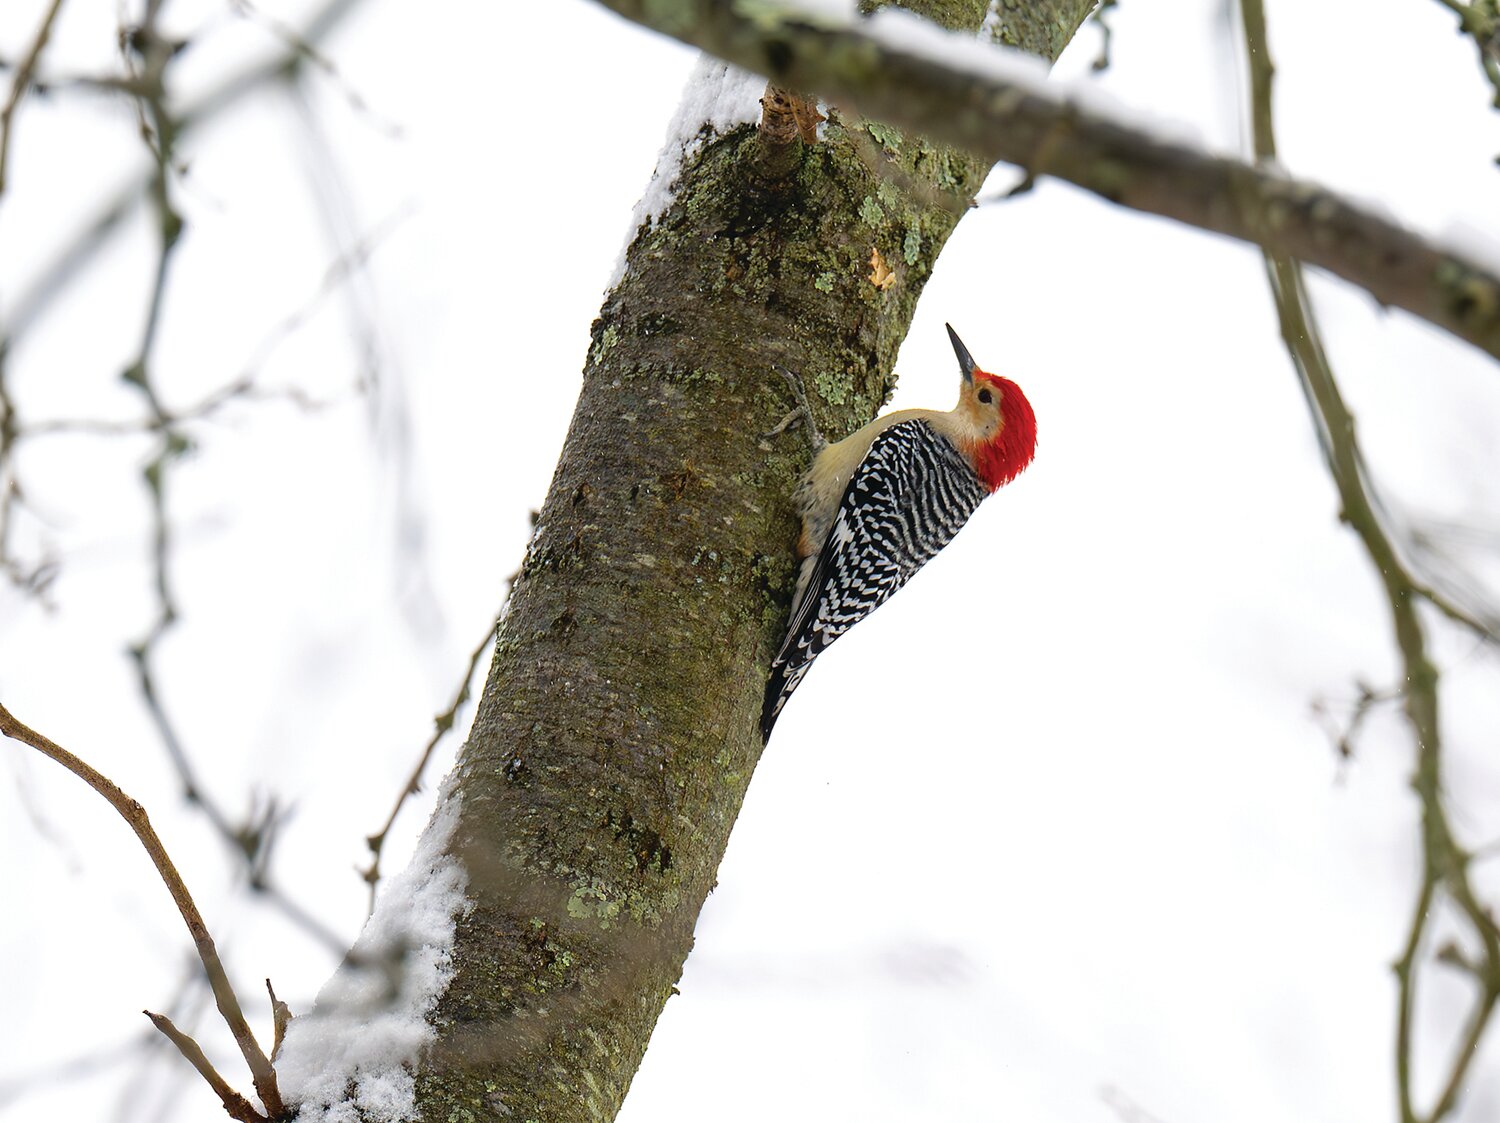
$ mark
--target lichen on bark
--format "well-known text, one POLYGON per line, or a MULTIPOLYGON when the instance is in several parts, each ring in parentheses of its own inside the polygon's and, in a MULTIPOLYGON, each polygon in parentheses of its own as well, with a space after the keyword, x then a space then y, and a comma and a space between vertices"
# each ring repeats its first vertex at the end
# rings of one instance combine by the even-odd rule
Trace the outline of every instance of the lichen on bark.
MULTIPOLYGON (((692 943, 692 933, 761 749, 757 718, 768 663, 783 628, 793 569, 790 491, 809 454, 798 434, 761 439, 792 405, 773 362, 802 371, 822 430, 835 437, 868 422, 890 394, 894 358, 936 257, 985 173, 971 158, 832 109, 821 141, 804 147, 793 173, 768 183, 757 174, 758 136, 748 124, 708 143, 683 168, 671 207, 630 245, 626 272, 595 321, 578 407, 510 603, 472 734, 457 764, 463 811, 456 848, 468 867, 476 908, 459 924, 456 979, 437 1009, 439 1040, 418 1072, 418 1102, 427 1123, 489 1119, 551 1123, 614 1118, 692 943), (881 287, 872 281, 872 253, 895 278, 881 287)), ((1046 28, 1075 28, 1092 5, 1074 0, 1018 5, 1006 18, 1053 55, 1065 40, 1046 28)), ((987 10, 984 0, 909 5, 976 29, 987 10)))

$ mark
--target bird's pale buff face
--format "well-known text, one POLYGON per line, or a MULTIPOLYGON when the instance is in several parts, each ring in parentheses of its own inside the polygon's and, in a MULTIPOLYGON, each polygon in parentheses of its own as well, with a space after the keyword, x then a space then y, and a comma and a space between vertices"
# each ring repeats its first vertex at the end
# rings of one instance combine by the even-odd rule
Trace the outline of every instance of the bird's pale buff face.
POLYGON ((965 442, 972 445, 987 443, 1001 430, 1004 420, 1001 410, 1001 390, 987 373, 976 371, 975 379, 962 381, 959 402, 954 411, 960 421, 965 442))

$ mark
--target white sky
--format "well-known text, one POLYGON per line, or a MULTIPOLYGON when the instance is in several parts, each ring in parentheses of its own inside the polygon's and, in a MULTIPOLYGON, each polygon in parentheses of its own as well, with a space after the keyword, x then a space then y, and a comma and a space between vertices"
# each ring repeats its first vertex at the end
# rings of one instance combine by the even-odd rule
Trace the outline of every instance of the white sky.
MULTIPOLYGON (((1389 712, 1371 721, 1354 763, 1340 768, 1310 701, 1353 698, 1356 675, 1385 686, 1395 664, 1379 597, 1325 479, 1253 251, 1045 184, 1027 197, 970 213, 944 253, 902 354, 898 406, 951 404, 956 373, 941 323, 954 323, 981 364, 1021 381, 1040 417, 1039 458, 911 586, 824 657, 788 708, 756 776, 689 961, 621 1116, 622 1122, 796 1118, 1054 1123, 1114 1120, 1119 1096, 1169 1123, 1336 1123, 1393 1118, 1393 978, 1416 876, 1409 747, 1389 712)), ((365 888, 354 871, 515 567, 561 446, 598 302, 694 56, 577 1, 527 6, 371 1, 329 50, 370 111, 354 112, 337 84, 315 81, 318 133, 282 98, 245 110, 188 149, 187 220, 155 363, 164 393, 184 404, 239 375, 277 323, 309 303, 335 253, 312 181, 347 242, 393 221, 360 288, 386 358, 374 400, 344 396, 361 372, 342 293, 271 353, 263 378, 343 403, 309 416, 278 404, 234 408, 172 476, 181 623, 160 654, 165 697, 215 797, 237 812, 255 790, 297 808, 276 853, 278 881, 351 942, 364 916, 365 888)), ((161 1121, 215 1118, 218 1103, 174 1055, 17 1088, 48 1066, 117 1047, 150 1030, 138 1010, 170 1006, 190 951, 179 918, 126 829, 81 783, 15 745, 0 752, 0 1120, 161 1121)), ((194 889, 264 1036, 260 979, 305 1011, 336 957, 234 886, 234 865, 199 813, 184 807, 120 652, 150 621, 141 441, 49 437, 24 449, 23 481, 64 561, 53 613, 0 590, 0 699, 143 800, 194 889)), ((1283 162, 1438 232, 1463 223, 1493 237, 1500 127, 1469 47, 1433 0, 1270 2, 1283 162)), ((1402 507, 1490 530, 1500 526, 1500 375, 1493 363, 1338 283, 1313 281, 1329 344, 1377 471, 1402 507)), ((95 198, 140 161, 129 113, 109 103, 61 97, 21 112, 0 219, 0 316, 95 198)), ((151 240, 145 219, 11 356, 12 388, 26 416, 131 416, 137 402, 116 380, 136 345, 151 240)), ((1127 0, 1115 14, 1115 66, 1096 82, 1140 114, 1184 123, 1216 147, 1241 143, 1231 13, 1222 3, 1127 0)), ((1440 640, 1455 819, 1474 845, 1500 836, 1496 658, 1445 632, 1440 640)), ((182 93, 199 91, 270 39, 215 0, 176 0, 173 25, 203 39, 179 64, 182 93)), ((109 59, 115 4, 68 0, 54 62, 70 73, 109 59)), ((1423 1104, 1468 992, 1439 970, 1424 1004, 1423 1104)), ((1500 1031, 1494 1031, 1460 1120, 1500 1118, 1500 1031)), ((399 870, 455 746, 449 743, 387 852, 387 871, 399 870)), ((201 997, 184 1018, 243 1091, 250 1083, 201 997)), ((0 54, 13 58, 44 4, 11 0, 0 15, 0 54)), ((1057 72, 1084 81, 1098 38, 1087 30, 1057 72)), ((1481 877, 1500 896, 1499 859, 1481 877)))

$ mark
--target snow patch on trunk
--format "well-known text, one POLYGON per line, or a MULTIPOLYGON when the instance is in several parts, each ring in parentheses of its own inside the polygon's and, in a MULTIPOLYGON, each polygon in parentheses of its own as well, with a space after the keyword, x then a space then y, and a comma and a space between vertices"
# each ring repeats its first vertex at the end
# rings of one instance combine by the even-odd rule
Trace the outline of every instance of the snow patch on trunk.
POLYGON ((679 108, 672 120, 653 175, 632 216, 628 233, 606 291, 616 288, 626 271, 626 254, 643 224, 652 226, 671 205, 683 167, 708 142, 742 124, 758 122, 767 80, 707 55, 701 55, 687 82, 679 108))
POLYGON ((297 1123, 405 1123, 416 1116, 413 1066, 422 1050, 437 1035, 428 1018, 453 976, 452 952, 457 919, 472 906, 465 894, 468 876, 460 861, 445 852, 458 821, 460 800, 444 788, 439 804, 406 870, 391 879, 348 958, 318 994, 314 1010, 292 1020, 275 1065, 285 1099, 301 1108, 297 1123))
POLYGON ((982 41, 988 43, 993 41, 1000 24, 1001 12, 1000 0, 990 0, 985 17, 979 31, 978 38, 982 41))

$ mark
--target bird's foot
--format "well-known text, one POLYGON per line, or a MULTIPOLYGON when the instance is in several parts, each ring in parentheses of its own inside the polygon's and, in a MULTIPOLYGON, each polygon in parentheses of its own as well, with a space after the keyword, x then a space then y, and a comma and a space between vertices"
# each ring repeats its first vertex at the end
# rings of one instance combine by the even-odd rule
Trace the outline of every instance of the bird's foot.
POLYGON ((816 426, 801 377, 780 364, 775 364, 775 369, 781 373, 789 385, 796 400, 796 407, 787 414, 775 427, 760 436, 764 439, 770 439, 780 435, 799 421, 804 422, 810 445, 815 454, 821 451, 828 443, 816 426))

